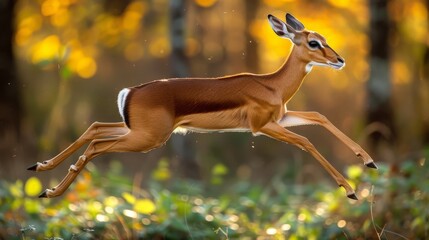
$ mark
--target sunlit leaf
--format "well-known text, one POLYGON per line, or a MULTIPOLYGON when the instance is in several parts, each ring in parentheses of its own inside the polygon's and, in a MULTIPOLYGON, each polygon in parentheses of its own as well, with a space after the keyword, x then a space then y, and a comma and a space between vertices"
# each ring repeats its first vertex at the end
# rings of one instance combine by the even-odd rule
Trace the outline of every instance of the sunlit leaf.
POLYGON ((163 159, 159 161, 158 166, 153 172, 152 175, 153 179, 154 179, 158 181, 165 181, 169 179, 170 179, 171 175, 168 162, 166 159, 163 159))
POLYGON ((75 186, 75 191, 79 193, 85 193, 83 194, 87 193, 88 187, 88 183, 84 183, 86 182, 80 180, 80 181, 77 182, 75 186))
POLYGON ((141 225, 140 223, 136 221, 137 222, 133 222, 132 228, 134 229, 132 230, 138 231, 143 229, 142 223, 141 225))
POLYGON ((52 16, 51 17, 51 21, 52 25, 57 27, 61 27, 67 24, 69 20, 70 15, 68 10, 63 8, 58 11, 52 16))
POLYGON ((361 167, 356 165, 352 166, 350 166, 347 170, 347 174, 351 179, 355 179, 359 178, 362 174, 362 172, 363 172, 361 167))
POLYGON ((214 5, 217 1, 218 0, 195 0, 195 3, 202 7, 210 7, 214 5))
POLYGON ((224 165, 220 163, 219 163, 215 165, 212 170, 212 174, 211 183, 214 185, 218 185, 222 183, 223 181, 223 176, 228 173, 228 168, 224 165))
POLYGON ((307 209, 306 208, 302 208, 301 210, 300 208, 300 215, 298 216, 302 216, 302 221, 305 222, 311 222, 312 220, 312 216, 313 216, 312 212, 311 212, 307 209))
POLYGON ((97 201, 93 201, 88 203, 88 207, 87 210, 90 215, 95 217, 97 214, 101 212, 102 208, 103 207, 101 203, 97 201))
POLYGON ((135 201, 134 208, 135 211, 142 214, 149 214, 153 213, 156 209, 156 207, 154 203, 149 199, 139 199, 135 201))
POLYGON ((28 179, 25 184, 25 193, 29 196, 33 197, 39 195, 42 189, 42 185, 39 179, 35 177, 32 177, 28 179))
POLYGON ((10 185, 9 190, 13 197, 19 198, 23 197, 23 192, 22 190, 23 186, 22 181, 18 180, 17 180, 15 184, 10 185))
POLYGON ((177 211, 180 216, 184 216, 190 214, 192 209, 192 205, 188 202, 184 201, 180 201, 176 202, 177 211))
POLYGON ((44 212, 47 216, 51 216, 52 217, 57 215, 58 214, 58 210, 54 208, 47 208, 44 212))
POLYGON ((415 219, 414 219, 411 224, 412 229, 413 229, 419 226, 423 226, 425 224, 425 220, 420 217, 419 217, 415 219))
POLYGON ((104 199, 104 205, 108 206, 109 207, 116 207, 119 203, 119 202, 118 198, 117 198, 113 196, 110 196, 104 199))
POLYGON ((123 22, 122 26, 124 30, 128 30, 130 34, 131 33, 136 32, 139 28, 141 23, 141 19, 146 8, 144 3, 140 1, 135 1, 128 5, 128 6, 123 16, 123 22))
POLYGON ((46 0, 45 2, 44 0, 41 6, 41 11, 42 15, 46 16, 50 16, 54 14, 61 9, 61 5, 59 0, 46 0))
POLYGON ((10 207, 12 210, 16 210, 21 207, 21 206, 23 203, 23 199, 21 198, 15 198, 12 203, 10 207))
POLYGON ((97 65, 94 59, 90 57, 84 57, 80 59, 76 66, 76 70, 79 76, 86 79, 89 78, 93 77, 97 70, 97 65))
POLYGON ((220 163, 216 164, 213 168, 212 173, 214 175, 224 175, 228 173, 228 168, 224 165, 220 163))
POLYGON ((345 8, 349 6, 350 2, 349 0, 329 0, 329 3, 337 7, 341 8, 345 8))
POLYGON ((40 213, 42 209, 41 208, 40 201, 39 201, 32 199, 26 199, 24 203, 24 207, 26 212, 29 213, 33 214, 34 213, 40 213))
POLYGON ((66 198, 68 201, 72 203, 75 202, 79 201, 79 197, 77 193, 77 191, 71 191, 67 193, 66 198))
POLYGON ((136 202, 136 198, 131 194, 127 192, 123 192, 125 193, 122 193, 122 196, 128 203, 133 204, 136 202))
POLYGON ((58 59, 58 57, 60 53, 61 43, 59 37, 56 35, 50 35, 45 38, 41 41, 34 45, 32 49, 32 55, 31 59, 34 64, 39 64, 43 62, 49 62, 55 59, 58 59))

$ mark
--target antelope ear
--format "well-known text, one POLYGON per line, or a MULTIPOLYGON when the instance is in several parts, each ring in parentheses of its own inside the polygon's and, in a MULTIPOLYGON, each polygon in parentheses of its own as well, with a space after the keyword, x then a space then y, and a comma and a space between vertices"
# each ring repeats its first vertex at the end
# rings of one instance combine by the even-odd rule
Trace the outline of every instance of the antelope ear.
POLYGON ((270 14, 269 13, 268 18, 269 22, 273 30, 278 36, 292 40, 293 43, 296 33, 295 29, 286 23, 270 14))
POLYGON ((291 26, 293 29, 297 31, 301 31, 305 29, 304 25, 297 19, 292 15, 288 13, 286 15, 286 20, 287 24, 291 26))

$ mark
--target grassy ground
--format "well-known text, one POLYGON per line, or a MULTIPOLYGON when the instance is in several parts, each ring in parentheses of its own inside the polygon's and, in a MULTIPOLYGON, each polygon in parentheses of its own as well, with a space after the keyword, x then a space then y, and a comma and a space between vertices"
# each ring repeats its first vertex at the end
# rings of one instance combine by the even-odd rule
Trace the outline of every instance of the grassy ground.
POLYGON ((222 165, 214 168, 211 184, 171 179, 168 166, 163 160, 155 171, 148 187, 143 189, 133 184, 133 180, 120 172, 112 170, 102 174, 92 165, 87 166, 91 172, 82 172, 76 183, 66 192, 65 196, 54 199, 38 199, 37 196, 42 189, 40 180, 34 177, 24 181, 8 182, 0 181, 0 239, 390 239, 429 239, 429 164, 423 159, 405 162, 398 166, 381 165, 379 171, 369 170, 364 171, 363 166, 351 166, 346 171, 349 181, 357 187, 357 194, 360 200, 354 201, 345 197, 343 189, 335 189, 332 184, 308 185, 297 185, 280 176, 273 177, 269 185, 263 186, 247 182, 224 182, 222 176, 224 172, 222 165))

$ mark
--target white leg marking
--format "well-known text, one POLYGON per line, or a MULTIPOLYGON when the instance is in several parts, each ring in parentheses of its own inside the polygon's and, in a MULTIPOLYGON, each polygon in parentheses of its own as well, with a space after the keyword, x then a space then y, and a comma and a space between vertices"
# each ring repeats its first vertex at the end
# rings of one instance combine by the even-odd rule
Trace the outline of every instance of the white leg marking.
POLYGON ((307 125, 314 125, 315 123, 311 121, 299 117, 291 116, 287 116, 287 113, 286 116, 279 121, 279 124, 284 127, 289 127, 307 125))

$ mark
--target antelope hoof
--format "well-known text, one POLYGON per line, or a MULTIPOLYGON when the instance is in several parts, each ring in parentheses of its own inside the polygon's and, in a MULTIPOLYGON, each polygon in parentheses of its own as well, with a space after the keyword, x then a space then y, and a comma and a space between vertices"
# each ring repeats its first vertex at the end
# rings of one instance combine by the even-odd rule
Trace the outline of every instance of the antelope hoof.
POLYGON ((41 193, 38 197, 41 198, 51 198, 59 195, 57 193, 56 195, 54 191, 56 190, 55 186, 54 188, 48 189, 47 189, 41 193))
POLYGON ((378 169, 377 165, 373 162, 368 162, 370 163, 366 163, 365 165, 370 168, 378 169))
POLYGON ((350 193, 352 194, 348 194, 347 197, 354 200, 358 200, 358 199, 355 193, 350 193))
POLYGON ((39 163, 37 163, 27 168, 27 170, 33 171, 37 171, 37 166, 38 168, 39 163))
POLYGON ((47 194, 47 191, 49 190, 46 190, 42 192, 38 197, 41 198, 49 198, 47 194))

